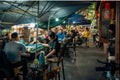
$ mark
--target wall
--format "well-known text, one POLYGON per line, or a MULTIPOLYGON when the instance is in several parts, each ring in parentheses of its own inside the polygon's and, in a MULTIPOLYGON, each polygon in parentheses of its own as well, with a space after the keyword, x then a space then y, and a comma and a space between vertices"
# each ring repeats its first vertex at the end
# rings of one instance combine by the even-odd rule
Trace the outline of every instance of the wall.
MULTIPOLYGON (((115 37, 116 41, 116 45, 115 43, 116 49, 115 47, 116 56, 115 54, 116 58, 116 62, 120 65, 120 2, 117 1, 116 4, 116 22, 115 20, 116 24, 116 39, 115 37)), ((120 75, 120 71, 119 69, 119 73, 120 75)))

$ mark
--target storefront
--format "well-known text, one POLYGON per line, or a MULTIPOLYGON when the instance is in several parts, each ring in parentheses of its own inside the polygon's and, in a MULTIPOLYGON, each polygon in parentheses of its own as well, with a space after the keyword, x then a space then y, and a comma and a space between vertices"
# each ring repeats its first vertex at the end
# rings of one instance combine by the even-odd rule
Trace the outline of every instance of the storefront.
MULTIPOLYGON (((116 61, 120 66, 120 2, 117 2, 116 5, 116 49, 115 47, 116 55, 116 61)), ((120 68, 119 70, 119 75, 120 73, 120 68)))
POLYGON ((116 63, 120 64, 120 41, 119 43, 120 39, 120 23, 119 25, 120 21, 120 2, 110 1, 102 1, 97 4, 96 15, 97 25, 99 32, 100 41, 103 43, 104 47, 104 53, 107 54, 107 48, 109 41, 109 28, 110 24, 114 24, 115 26, 115 57, 116 63))

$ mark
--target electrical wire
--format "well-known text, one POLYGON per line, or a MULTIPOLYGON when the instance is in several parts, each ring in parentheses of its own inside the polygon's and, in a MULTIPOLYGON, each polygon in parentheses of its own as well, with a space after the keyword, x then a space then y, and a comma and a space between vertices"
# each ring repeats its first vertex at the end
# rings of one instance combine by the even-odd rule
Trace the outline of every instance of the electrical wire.
POLYGON ((48 0, 46 3, 39 14, 38 15, 38 16, 42 14, 44 11, 44 10, 47 6, 48 4, 48 0))
MULTIPOLYGON (((22 9, 15 5, 14 5, 11 3, 7 1, 3 1, 13 6, 14 7, 19 9, 25 12, 28 12, 26 10, 22 9)), ((34 14, 26 13, 32 16, 33 17, 38 17, 34 15, 32 15, 34 14)))
POLYGON ((52 3, 48 5, 48 7, 44 12, 44 13, 39 16, 39 18, 46 14, 48 12, 54 7, 56 2, 54 3, 52 3))
MULTIPOLYGON (((5 12, 12 8, 12 4, 10 7, 5 10, 5 12)), ((4 17, 5 15, 4 12, 1 18, 1 22, 4 17)), ((16 1, 15 0, 15 2, 16 2, 16 1)))

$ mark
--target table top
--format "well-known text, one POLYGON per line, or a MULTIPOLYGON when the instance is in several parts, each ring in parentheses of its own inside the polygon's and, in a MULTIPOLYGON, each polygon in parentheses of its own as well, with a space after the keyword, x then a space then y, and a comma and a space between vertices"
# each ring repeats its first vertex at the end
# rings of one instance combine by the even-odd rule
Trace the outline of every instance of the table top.
POLYGON ((45 47, 41 44, 28 44, 26 45, 25 46, 30 53, 35 53, 37 51, 35 50, 39 51, 43 49, 45 47), (37 45, 37 49, 36 49, 36 45, 37 45))

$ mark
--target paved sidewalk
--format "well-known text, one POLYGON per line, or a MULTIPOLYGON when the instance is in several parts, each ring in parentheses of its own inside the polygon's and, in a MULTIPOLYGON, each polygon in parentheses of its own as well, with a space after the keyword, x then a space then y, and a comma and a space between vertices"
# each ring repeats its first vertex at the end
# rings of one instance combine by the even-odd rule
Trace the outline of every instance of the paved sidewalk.
POLYGON ((65 72, 66 80, 104 80, 102 76, 102 73, 101 72, 97 72, 95 71, 95 67, 103 65, 99 63, 98 64, 97 59, 103 60, 103 61, 105 60, 105 56, 102 49, 96 48, 92 42, 92 40, 90 40, 91 44, 90 42, 90 48, 86 48, 83 46, 84 44, 81 46, 77 47, 77 51, 76 49, 77 55, 75 63, 74 61, 73 63, 72 59, 69 59, 65 58, 64 62, 65 68, 65 72))

